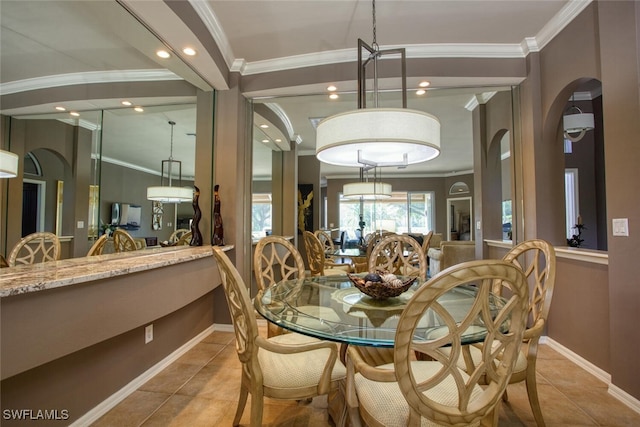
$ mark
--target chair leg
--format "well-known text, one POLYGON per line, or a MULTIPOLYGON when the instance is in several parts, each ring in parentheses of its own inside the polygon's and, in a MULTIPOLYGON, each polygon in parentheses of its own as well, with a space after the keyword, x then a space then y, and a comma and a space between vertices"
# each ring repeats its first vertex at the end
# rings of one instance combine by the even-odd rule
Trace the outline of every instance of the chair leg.
POLYGON ((508 402, 508 393, 506 388, 502 396, 502 401, 507 402, 508 402))
POLYGON ((240 420, 242 416, 247 400, 248 396, 248 389, 243 385, 241 385, 240 393, 236 412, 233 423, 233 426, 237 426, 240 424, 240 420))
POLYGON ((250 426, 254 427, 258 427, 262 426, 263 408, 263 403, 264 397, 261 389, 256 393, 252 393, 251 410, 251 415, 250 426))
POLYGON ((528 397, 532 411, 538 427, 545 427, 545 423, 543 417, 539 403, 538 395, 537 390, 537 384, 535 374, 535 364, 529 367, 527 373, 527 377, 525 381, 527 390, 528 397))

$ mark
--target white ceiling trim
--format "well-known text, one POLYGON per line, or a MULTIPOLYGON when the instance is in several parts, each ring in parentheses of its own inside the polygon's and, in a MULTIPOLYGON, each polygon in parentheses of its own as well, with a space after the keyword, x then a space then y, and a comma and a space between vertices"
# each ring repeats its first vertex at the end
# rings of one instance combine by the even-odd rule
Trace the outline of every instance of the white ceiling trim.
POLYGON ((34 90, 82 84, 110 83, 117 82, 133 82, 152 81, 183 80, 181 77, 170 71, 165 69, 154 69, 152 70, 124 70, 104 71, 82 72, 39 77, 9 82, 0 85, 0 94, 5 95, 34 90))
POLYGON ((289 141, 293 140, 294 136, 294 129, 292 124, 289 118, 284 110, 276 103, 264 103, 264 105, 273 111, 283 123, 288 133, 287 137, 288 137, 289 141))
POLYGON ((219 20, 209 5, 209 2, 200 0, 188 0, 190 4, 203 22, 213 38, 221 52, 228 67, 231 69, 236 60, 225 32, 220 24, 219 20))
POLYGON ((550 19, 535 37, 539 50, 543 48, 575 18, 593 1, 591 0, 570 0, 554 17, 550 19))
POLYGON ((465 106, 465 109, 472 112, 475 108, 482 104, 486 103, 498 92, 494 91, 486 92, 472 96, 465 106))
MULTIPOLYGON (((542 29, 535 37, 528 37, 518 44, 438 44, 405 46, 407 58, 449 58, 456 57, 479 58, 522 58, 530 53, 539 51, 593 1, 591 0, 570 0, 542 29)), ((195 0, 189 0, 209 30, 216 41, 231 71, 239 72, 243 75, 250 75, 287 70, 354 61, 357 56, 357 49, 347 49, 324 52, 317 52, 248 63, 243 58, 235 58, 227 38, 215 14, 208 3, 195 0)), ((402 46, 385 46, 381 49, 404 47, 402 46)))

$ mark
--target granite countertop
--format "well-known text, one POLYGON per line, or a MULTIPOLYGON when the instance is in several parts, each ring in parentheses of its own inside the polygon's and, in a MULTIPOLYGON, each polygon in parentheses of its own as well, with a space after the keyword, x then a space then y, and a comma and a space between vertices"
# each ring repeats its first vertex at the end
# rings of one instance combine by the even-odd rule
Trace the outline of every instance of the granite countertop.
MULTIPOLYGON (((69 259, 30 265, 24 265, 0 269, 0 294, 1 298, 71 285, 153 269, 195 260, 212 256, 212 246, 193 247, 187 246, 178 247, 156 248, 130 252, 69 259)), ((233 246, 227 245, 222 250, 231 250, 233 246)))

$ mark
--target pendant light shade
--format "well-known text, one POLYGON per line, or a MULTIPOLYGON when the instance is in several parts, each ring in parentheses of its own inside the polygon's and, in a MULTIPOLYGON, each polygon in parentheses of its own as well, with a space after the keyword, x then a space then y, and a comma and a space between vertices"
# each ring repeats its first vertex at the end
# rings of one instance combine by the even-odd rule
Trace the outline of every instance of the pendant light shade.
POLYGON ((357 199, 361 198, 364 200, 375 200, 389 198, 391 197, 392 187, 390 184, 381 182, 356 182, 343 185, 343 197, 347 199, 357 199))
POLYGON ((359 167, 363 165, 377 166, 413 164, 433 159, 440 154, 440 123, 438 119, 427 113, 415 110, 395 108, 371 108, 351 111, 332 116, 320 122, 317 128, 316 155, 320 161, 333 165, 359 167))
POLYGON ((563 125, 565 137, 573 142, 577 142, 583 138, 586 132, 595 128, 594 123, 594 115, 591 113, 584 113, 577 107, 573 106, 570 110, 575 110, 578 112, 574 114, 565 114, 563 117, 563 125))
POLYGON ((320 122, 317 127, 316 144, 316 157, 322 162, 339 166, 371 168, 389 166, 404 167, 408 165, 431 160, 440 154, 440 122, 436 117, 421 111, 407 109, 406 54, 405 48, 396 48, 381 50, 376 40, 376 31, 375 0, 372 0, 373 29, 373 42, 371 46, 358 38, 358 109, 329 117, 320 122), (378 61, 385 55, 399 56, 401 68, 402 108, 379 108, 378 61), (373 70, 373 97, 373 108, 367 108, 367 69, 370 65, 373 70))
POLYGON ((4 150, 0 150, 0 178, 11 178, 17 176, 19 156, 15 154, 4 150))
POLYGON ((193 196, 193 189, 181 186, 181 161, 174 160, 172 156, 173 144, 173 129, 176 123, 172 121, 167 122, 171 125, 171 138, 170 155, 168 160, 163 160, 161 167, 161 179, 160 186, 147 187, 147 200, 157 201, 165 203, 178 203, 192 200, 193 196), (172 186, 174 174, 177 170, 177 176, 178 186, 172 186))

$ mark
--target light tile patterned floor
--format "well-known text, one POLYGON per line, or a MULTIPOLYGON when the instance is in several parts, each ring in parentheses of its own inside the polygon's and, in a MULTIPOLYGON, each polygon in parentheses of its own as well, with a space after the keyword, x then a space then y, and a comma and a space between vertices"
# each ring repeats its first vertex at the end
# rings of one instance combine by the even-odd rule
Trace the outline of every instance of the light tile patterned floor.
MULTIPOLYGON (((146 383, 97 421, 92 427, 115 426, 119 427, 136 426, 187 426, 191 427, 210 426, 231 426, 239 392, 240 364, 235 353, 233 333, 214 332, 179 359, 146 383)), ((608 394, 606 385, 547 346, 541 345, 538 356, 538 390, 547 427, 588 426, 640 426, 640 415, 627 407, 608 394)), ((310 403, 302 403, 265 399, 264 424, 272 426, 334 426, 326 413, 326 398, 316 398, 310 403)), ((529 406, 524 383, 508 386, 509 401, 502 404, 499 426, 536 426, 529 406)), ((249 401, 240 424, 249 425, 249 401)))

